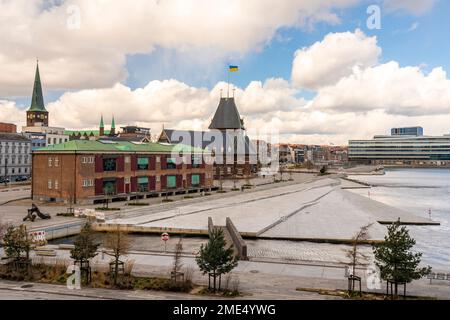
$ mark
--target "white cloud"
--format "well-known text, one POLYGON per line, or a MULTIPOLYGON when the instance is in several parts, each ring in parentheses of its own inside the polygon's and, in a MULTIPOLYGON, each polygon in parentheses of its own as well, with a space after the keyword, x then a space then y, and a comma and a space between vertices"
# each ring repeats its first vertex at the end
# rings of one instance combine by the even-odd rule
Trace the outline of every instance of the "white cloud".
POLYGON ((124 68, 127 55, 142 53, 146 54, 158 47, 185 52, 204 52, 205 65, 211 55, 224 59, 232 55, 243 55, 253 50, 257 50, 273 38, 279 28, 309 26, 317 22, 336 23, 340 21, 334 10, 354 5, 359 0, 286 0, 282 1, 264 0, 169 0, 161 1, 135 0, 131 1, 109 0, 68 0, 64 1, 30 0, 0 0, 0 32, 2 39, 0 46, 0 96, 23 95, 29 93, 29 86, 32 82, 35 58, 39 57, 42 62, 43 75, 47 89, 71 89, 108 87, 125 79, 128 74, 124 68))
MULTIPOLYGON (((450 81, 442 68, 436 68, 425 74, 420 67, 401 67, 396 61, 382 64, 354 64, 350 61, 342 67, 345 71, 339 79, 334 80, 327 86, 320 86, 315 97, 308 101, 299 97, 299 91, 285 79, 268 79, 264 82, 254 81, 245 88, 236 88, 235 94, 238 107, 249 131, 271 124, 282 133, 282 141, 325 144, 332 142, 336 144, 346 144, 348 139, 369 138, 376 134, 388 134, 390 127, 422 125, 426 133, 437 135, 450 132, 447 125, 450 121, 450 81)), ((152 81, 142 88, 133 90, 122 84, 116 84, 107 88, 82 90, 64 93, 57 101, 48 104, 51 125, 72 128, 96 128, 102 113, 107 127, 110 123, 111 115, 115 115, 117 125, 133 124, 151 127, 153 134, 159 134, 163 123, 167 128, 194 129, 198 130, 207 128, 217 106, 222 89, 226 95, 226 83, 220 82, 211 89, 193 87, 174 79, 162 81, 152 81)), ((14 102, 2 100, 0 104, 0 121, 15 122, 22 126, 25 119, 25 111, 20 109, 14 102)), ((325 56, 334 52, 334 41, 325 41, 321 42, 320 53, 325 56)), ((356 43, 365 43, 368 38, 376 46, 376 39, 366 37, 361 34, 356 43)), ((356 37, 356 33, 345 33, 344 39, 356 37)), ((320 59, 312 59, 319 68, 322 63, 320 59)), ((380 48, 376 47, 366 52, 378 52, 380 48)), ((336 38, 340 38, 339 34, 331 34, 336 38)))
POLYGON ((378 47, 376 37, 367 37, 361 30, 357 29, 354 33, 350 32, 338 33, 330 33, 321 41, 316 43, 309 47, 298 50, 295 54, 292 71, 292 81, 296 86, 315 90, 324 86, 333 84, 343 77, 352 74, 352 70, 357 66, 362 67, 368 67, 376 64, 381 53, 381 48, 378 47))
POLYGON ((312 107, 322 110, 326 109, 341 112, 347 111, 362 112, 370 110, 380 109, 392 114, 409 115, 444 114, 450 113, 450 82, 445 71, 441 68, 435 68, 429 74, 425 74, 417 67, 400 67, 397 62, 392 61, 387 63, 365 69, 355 71, 352 75, 343 78, 335 85, 320 89, 312 107))

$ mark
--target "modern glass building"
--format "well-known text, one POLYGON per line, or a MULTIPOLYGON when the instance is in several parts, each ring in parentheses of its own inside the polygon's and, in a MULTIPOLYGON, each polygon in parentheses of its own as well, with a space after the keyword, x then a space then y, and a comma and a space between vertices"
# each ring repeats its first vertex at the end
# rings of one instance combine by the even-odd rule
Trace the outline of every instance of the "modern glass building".
POLYGON ((349 140, 349 161, 358 163, 387 165, 436 166, 450 165, 450 135, 438 136, 423 136, 423 128, 418 127, 414 128, 400 128, 392 129, 391 136, 376 136, 370 140, 349 140), (406 132, 410 133, 409 136, 406 132))

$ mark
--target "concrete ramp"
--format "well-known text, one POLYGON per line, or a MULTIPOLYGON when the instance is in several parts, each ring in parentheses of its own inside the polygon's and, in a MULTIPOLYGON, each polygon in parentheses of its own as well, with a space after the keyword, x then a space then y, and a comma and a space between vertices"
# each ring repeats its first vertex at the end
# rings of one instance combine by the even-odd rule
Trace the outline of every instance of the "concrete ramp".
POLYGON ((215 228, 219 228, 223 230, 225 239, 228 247, 233 247, 235 256, 238 256, 242 260, 248 260, 247 249, 247 245, 229 217, 226 218, 226 226, 214 226, 213 222, 211 217, 208 217, 208 232, 211 233, 215 228))

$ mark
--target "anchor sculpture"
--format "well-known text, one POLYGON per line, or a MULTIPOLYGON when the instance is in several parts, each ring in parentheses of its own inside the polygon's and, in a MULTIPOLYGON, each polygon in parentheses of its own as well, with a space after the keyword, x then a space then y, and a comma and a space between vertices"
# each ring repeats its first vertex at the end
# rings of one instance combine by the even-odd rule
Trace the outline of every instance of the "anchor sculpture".
POLYGON ((49 214, 43 213, 41 212, 37 206, 33 203, 32 206, 32 208, 27 210, 28 212, 27 216, 24 219, 23 217, 23 221, 25 221, 29 220, 33 223, 36 218, 36 213, 38 217, 42 219, 51 219, 51 217, 49 214))

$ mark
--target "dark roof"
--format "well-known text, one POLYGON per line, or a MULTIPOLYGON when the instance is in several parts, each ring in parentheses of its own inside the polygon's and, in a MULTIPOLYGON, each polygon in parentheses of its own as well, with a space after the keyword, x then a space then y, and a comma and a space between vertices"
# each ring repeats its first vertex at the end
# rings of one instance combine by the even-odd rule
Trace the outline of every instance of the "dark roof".
MULTIPOLYGON (((163 129, 159 141, 174 144, 180 143, 194 147, 204 149, 209 149, 213 148, 218 149, 226 149, 226 137, 232 141, 232 132, 229 133, 217 130, 203 131, 183 130, 167 129, 163 129), (215 141, 214 137, 217 135, 222 135, 222 141, 215 141), (184 137, 188 137, 189 141, 185 141, 184 137)), ((249 137, 241 133, 237 133, 237 138, 245 147, 245 154, 256 154, 257 152, 253 142, 249 138, 249 137)))
POLYGON ((221 98, 218 107, 209 127, 209 129, 216 129, 220 130, 225 129, 244 129, 243 123, 233 97, 229 97, 227 98, 221 98))
POLYGON ((39 66, 37 64, 36 69, 34 84, 32 96, 31 105, 28 111, 35 111, 46 112, 46 111, 43 98, 42 89, 39 70, 39 66))
POLYGON ((10 133, 0 133, 0 140, 13 141, 17 141, 30 142, 31 140, 20 134, 10 133))

